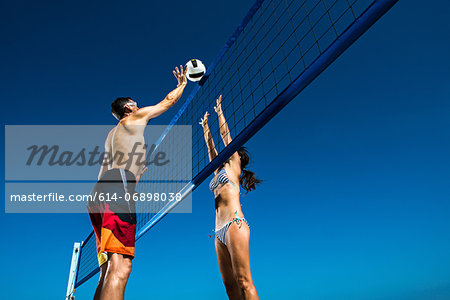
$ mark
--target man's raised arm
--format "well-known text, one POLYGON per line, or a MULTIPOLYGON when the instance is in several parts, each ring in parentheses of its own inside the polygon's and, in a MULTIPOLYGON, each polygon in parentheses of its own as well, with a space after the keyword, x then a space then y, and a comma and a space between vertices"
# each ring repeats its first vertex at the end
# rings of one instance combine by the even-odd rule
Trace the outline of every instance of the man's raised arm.
POLYGON ((176 103, 180 99, 185 88, 187 84, 186 74, 186 70, 183 70, 183 66, 180 65, 180 70, 177 66, 173 72, 173 73, 176 78, 178 83, 176 88, 169 93, 162 101, 155 105, 141 108, 134 114, 134 118, 138 119, 142 119, 148 122, 149 120, 158 116, 165 112, 176 103))

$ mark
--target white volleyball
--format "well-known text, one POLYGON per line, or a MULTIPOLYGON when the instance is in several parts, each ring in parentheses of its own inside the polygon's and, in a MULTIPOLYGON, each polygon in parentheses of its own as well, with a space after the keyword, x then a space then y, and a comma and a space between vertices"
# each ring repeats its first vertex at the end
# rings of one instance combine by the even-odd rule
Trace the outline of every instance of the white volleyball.
POLYGON ((198 59, 192 59, 187 62, 185 66, 187 70, 186 74, 187 78, 191 81, 196 82, 200 81, 206 71, 206 68, 204 64, 198 59))

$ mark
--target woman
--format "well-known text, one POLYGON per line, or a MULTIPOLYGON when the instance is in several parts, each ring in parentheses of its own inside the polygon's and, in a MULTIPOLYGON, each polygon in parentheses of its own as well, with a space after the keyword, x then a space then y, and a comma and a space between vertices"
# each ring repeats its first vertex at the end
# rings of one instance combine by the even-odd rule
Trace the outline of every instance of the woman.
MULTIPOLYGON (((250 300, 259 298, 251 276, 249 257, 249 242, 250 230, 242 212, 240 202, 240 186, 247 192, 253 190, 260 181, 256 178, 254 173, 245 169, 249 162, 249 154, 243 146, 236 152, 219 168, 214 173, 214 177, 211 181, 209 186, 215 197, 216 220, 215 221, 215 245, 219 267, 222 277, 229 299, 243 299, 250 300)), ((214 109, 218 115, 221 137, 226 147, 232 140, 221 106, 222 95, 220 96, 214 109)), ((209 158, 211 162, 217 155, 217 153, 208 124, 209 113, 207 111, 200 123, 203 128, 205 141, 208 148, 209 158)))

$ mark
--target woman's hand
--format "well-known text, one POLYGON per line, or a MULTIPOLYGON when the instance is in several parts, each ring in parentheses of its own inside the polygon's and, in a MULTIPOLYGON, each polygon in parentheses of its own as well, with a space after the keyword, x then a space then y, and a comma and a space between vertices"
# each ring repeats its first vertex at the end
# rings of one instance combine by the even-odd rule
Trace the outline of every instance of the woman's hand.
POLYGON ((198 123, 203 126, 201 127, 205 127, 205 125, 206 125, 208 121, 208 117, 211 115, 206 111, 203 118, 202 117, 200 122, 198 123))
POLYGON ((214 108, 215 112, 219 114, 222 112, 221 103, 222 99, 222 95, 220 95, 218 99, 216 101, 216 106, 214 108))

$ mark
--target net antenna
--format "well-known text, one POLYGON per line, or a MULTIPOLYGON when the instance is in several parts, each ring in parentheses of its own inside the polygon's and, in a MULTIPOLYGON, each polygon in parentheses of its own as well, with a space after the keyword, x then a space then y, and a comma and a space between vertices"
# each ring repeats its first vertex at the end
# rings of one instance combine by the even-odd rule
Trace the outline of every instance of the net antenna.
MULTIPOLYGON (((158 147, 170 139, 170 133, 174 125, 192 125, 192 181, 180 185, 180 193, 186 197, 266 124, 305 88, 395 4, 397 0, 257 0, 211 64, 205 76, 192 91, 157 142, 158 147), (197 123, 206 111, 213 111, 214 101, 219 95, 223 95, 222 106, 233 140, 226 148, 222 143, 215 144, 219 154, 210 163, 203 137, 203 130, 197 123)), ((95 238, 92 232, 83 244, 74 288, 78 287, 98 272, 95 238)), ((138 227, 136 239, 140 238, 174 208, 180 202, 173 202, 157 208, 157 213, 150 212, 149 208, 144 206, 138 208, 138 227)), ((217 119, 210 118, 211 134, 216 141, 221 140, 217 119)), ((147 183, 140 188, 151 190, 153 185, 147 183)), ((148 171, 144 176, 151 179, 155 175, 148 171)), ((174 172, 173 179, 178 176, 174 172)))

